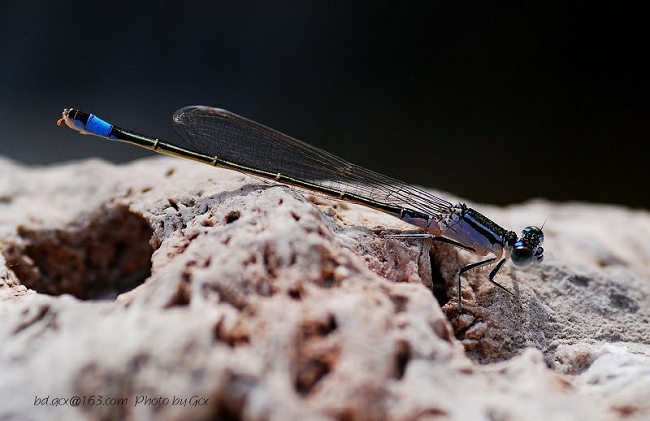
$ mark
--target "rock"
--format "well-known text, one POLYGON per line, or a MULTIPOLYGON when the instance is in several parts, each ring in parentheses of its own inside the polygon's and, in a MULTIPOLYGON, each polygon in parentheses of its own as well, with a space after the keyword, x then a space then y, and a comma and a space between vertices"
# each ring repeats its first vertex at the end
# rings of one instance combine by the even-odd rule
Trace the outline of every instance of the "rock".
POLYGON ((514 298, 487 281, 485 269, 470 271, 463 279, 463 313, 458 314, 454 272, 476 257, 447 245, 385 235, 413 228, 387 215, 232 172, 170 158, 154 157, 118 167, 96 160, 33 169, 0 159, 0 350, 0 419, 100 418, 177 419, 231 418, 260 419, 647 419, 650 415, 650 215, 644 211, 575 203, 557 204, 539 200, 507 208, 475 207, 503 226, 513 229, 544 223, 546 262, 524 269, 505 264, 496 280, 514 293, 514 298))

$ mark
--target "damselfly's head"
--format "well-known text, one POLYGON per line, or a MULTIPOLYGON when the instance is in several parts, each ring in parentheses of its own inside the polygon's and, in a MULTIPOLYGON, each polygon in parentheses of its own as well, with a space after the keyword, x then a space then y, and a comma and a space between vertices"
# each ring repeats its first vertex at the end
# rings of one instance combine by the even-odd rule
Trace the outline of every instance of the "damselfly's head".
POLYGON ((544 235, 541 228, 530 226, 522 230, 522 236, 516 239, 512 245, 511 253, 510 256, 512 261, 516 266, 521 267, 527 266, 532 263, 538 263, 543 261, 543 256, 544 250, 541 246, 544 240, 544 235))

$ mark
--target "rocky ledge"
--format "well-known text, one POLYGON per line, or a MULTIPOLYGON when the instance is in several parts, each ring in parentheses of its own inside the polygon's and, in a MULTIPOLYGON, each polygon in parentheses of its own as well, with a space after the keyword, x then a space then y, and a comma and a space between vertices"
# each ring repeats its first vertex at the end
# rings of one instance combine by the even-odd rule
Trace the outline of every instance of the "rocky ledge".
POLYGON ((169 158, 150 158, 119 167, 96 160, 49 167, 26 167, 0 159, 0 419, 315 419, 505 419, 528 420, 569 419, 649 419, 650 411, 650 213, 611 206, 535 201, 511 207, 474 206, 499 224, 514 230, 544 222, 546 262, 520 270, 506 263, 496 279, 514 293, 512 297, 487 281, 485 269, 470 271, 463 280, 463 312, 458 312, 454 272, 477 257, 444 244, 388 235, 413 228, 388 215, 227 171, 169 158))

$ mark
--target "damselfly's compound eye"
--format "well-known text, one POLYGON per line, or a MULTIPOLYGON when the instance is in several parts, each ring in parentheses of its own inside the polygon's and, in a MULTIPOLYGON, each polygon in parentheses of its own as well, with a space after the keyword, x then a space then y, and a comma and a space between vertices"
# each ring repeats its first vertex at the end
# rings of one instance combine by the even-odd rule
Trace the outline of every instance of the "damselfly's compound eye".
POLYGON ((544 240, 544 235, 541 229, 533 226, 530 226, 525 228, 522 232, 523 241, 527 241, 531 243, 535 243, 540 246, 544 240))
POLYGON ((521 240, 518 240, 515 244, 512 250, 511 255, 511 260, 516 266, 521 267, 528 266, 533 260, 534 255, 533 250, 529 247, 521 240))
POLYGON ((542 230, 536 227, 529 226, 522 231, 522 237, 518 239, 514 244, 511 253, 511 259, 515 265, 521 267, 529 265, 533 262, 537 263, 543 261, 543 254, 544 250, 541 246, 544 240, 544 236, 542 230))

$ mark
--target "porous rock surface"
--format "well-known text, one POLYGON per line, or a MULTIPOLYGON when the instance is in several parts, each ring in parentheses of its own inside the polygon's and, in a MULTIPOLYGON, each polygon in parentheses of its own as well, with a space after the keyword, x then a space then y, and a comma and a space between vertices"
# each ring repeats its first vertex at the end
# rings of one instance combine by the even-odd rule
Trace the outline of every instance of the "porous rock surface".
POLYGON ((413 228, 387 215, 228 171, 170 158, 155 157, 120 166, 94 160, 49 167, 31 168, 0 159, 0 419, 289 419, 402 420, 429 419, 570 420, 650 419, 650 215, 645 211, 575 203, 556 204, 538 200, 504 209, 487 206, 475 207, 505 227, 517 230, 544 222, 546 261, 521 270, 507 263, 496 280, 514 292, 514 298, 486 281, 486 270, 469 271, 463 282, 463 312, 458 314, 454 271, 476 257, 447 245, 388 235, 413 228))

